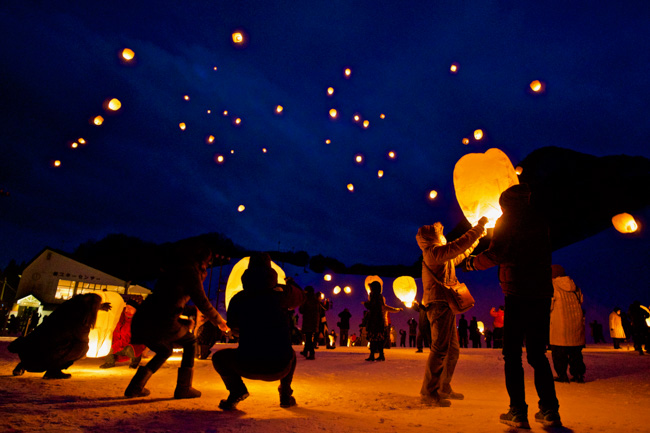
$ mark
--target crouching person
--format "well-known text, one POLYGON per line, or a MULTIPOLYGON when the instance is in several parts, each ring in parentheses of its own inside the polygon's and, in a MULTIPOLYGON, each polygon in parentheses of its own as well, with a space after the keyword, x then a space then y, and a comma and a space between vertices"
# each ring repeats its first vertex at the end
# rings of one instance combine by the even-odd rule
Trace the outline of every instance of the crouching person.
POLYGON ((251 256, 248 268, 242 276, 243 290, 234 295, 229 304, 227 315, 227 323, 234 335, 240 336, 238 348, 222 349, 213 354, 212 359, 215 369, 221 377, 229 393, 228 398, 220 402, 219 407, 224 410, 233 410, 238 403, 250 396, 242 378, 267 381, 279 381, 280 406, 284 408, 296 405, 291 384, 296 365, 296 356, 291 344, 291 327, 289 311, 301 305, 305 298, 303 292, 291 279, 287 279, 285 285, 278 284, 276 271, 272 269, 270 255, 263 253, 259 253, 251 256))
POLYGON ((163 272, 157 282, 153 292, 139 307, 132 320, 132 343, 144 344, 156 354, 146 365, 139 368, 125 391, 125 397, 141 397, 151 394, 145 385, 154 373, 159 370, 173 352, 173 346, 180 346, 183 350, 174 397, 180 399, 201 397, 201 392, 192 387, 196 337, 190 331, 190 320, 180 317, 187 302, 191 299, 206 318, 224 331, 228 330, 225 321, 211 304, 204 291, 203 284, 212 255, 210 248, 202 240, 190 239, 173 244, 163 266, 163 272))

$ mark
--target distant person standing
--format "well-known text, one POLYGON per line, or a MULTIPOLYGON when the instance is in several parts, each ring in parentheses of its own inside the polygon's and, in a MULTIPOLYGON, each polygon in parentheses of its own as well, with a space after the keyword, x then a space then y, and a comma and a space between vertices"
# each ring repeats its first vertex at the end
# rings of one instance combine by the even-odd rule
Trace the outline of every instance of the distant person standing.
POLYGON ((597 344, 601 342, 604 343, 606 342, 604 338, 602 324, 601 324, 596 320, 594 320, 591 324, 590 322, 591 333, 594 343, 597 344))
POLYGON ((499 306, 498 310, 493 307, 490 311, 491 316, 494 318, 493 323, 494 330, 493 332, 494 348, 503 348, 503 337, 504 315, 504 306, 499 306))
POLYGON ((346 308, 338 315, 340 320, 338 323, 340 331, 340 347, 347 347, 348 343, 348 335, 350 327, 350 320, 352 316, 348 308, 346 308))
POLYGON ((620 349, 620 343, 626 340, 626 335, 623 326, 621 315, 621 309, 616 306, 609 316, 609 320, 610 336, 612 339, 614 349, 620 349))
POLYGON ((468 348, 468 323, 463 313, 459 320, 458 330, 459 340, 459 344, 461 348, 468 348))
POLYGON ((417 329, 418 323, 414 318, 410 318, 407 322, 407 323, 409 327, 409 347, 415 347, 416 343, 417 329))
POLYGON ((378 281, 374 281, 369 284, 370 290, 368 301, 364 302, 364 305, 368 311, 368 317, 367 332, 370 343, 370 355, 365 361, 385 361, 384 350, 385 342, 387 338, 386 334, 389 329, 386 320, 388 312, 399 312, 403 309, 393 307, 386 305, 382 292, 382 284, 378 281), (375 359, 375 354, 380 355, 375 359))
POLYGON ((302 315, 302 331, 304 335, 305 343, 304 349, 301 353, 307 360, 315 360, 315 348, 317 340, 317 336, 319 329, 320 317, 319 312, 320 306, 320 302, 312 286, 306 286, 304 290, 305 300, 303 304, 299 307, 299 311, 302 315))
POLYGON ((498 265, 498 277, 505 299, 503 354, 506 386, 510 399, 509 412, 500 415, 500 422, 514 427, 529 428, 528 409, 525 399, 524 369, 522 363, 522 347, 525 342, 527 360, 534 370, 534 381, 539 400, 539 410, 534 419, 546 426, 561 426, 559 407, 552 370, 545 354, 549 337, 550 310, 553 287, 551 275, 552 254, 549 226, 531 205, 531 193, 527 184, 518 184, 506 189, 501 195, 499 201, 503 214, 496 222, 489 249, 466 261, 466 269, 471 270, 484 270, 498 265))
POLYGON ((404 329, 400 329, 399 331, 400 337, 400 347, 406 347, 406 339, 407 333, 404 329))
POLYGON ((635 350, 641 355, 644 355, 644 345, 646 352, 648 349, 647 339, 648 335, 648 329, 646 320, 650 315, 646 310, 642 308, 639 301, 634 301, 629 308, 629 315, 631 319, 632 333, 633 341, 635 350))
POLYGON ((584 383, 584 377, 586 370, 582 354, 582 350, 585 345, 585 320, 582 308, 583 296, 581 291, 570 277, 566 276, 564 269, 559 265, 552 265, 552 272, 554 293, 551 304, 550 331, 550 338, 553 366, 558 376, 554 381, 561 382, 569 382, 567 367, 572 376, 571 380, 580 383, 584 383))
POLYGON ((480 332, 478 328, 478 322, 475 316, 473 316, 469 323, 469 335, 472 342, 472 348, 481 348, 481 342, 480 338, 481 336, 480 332))

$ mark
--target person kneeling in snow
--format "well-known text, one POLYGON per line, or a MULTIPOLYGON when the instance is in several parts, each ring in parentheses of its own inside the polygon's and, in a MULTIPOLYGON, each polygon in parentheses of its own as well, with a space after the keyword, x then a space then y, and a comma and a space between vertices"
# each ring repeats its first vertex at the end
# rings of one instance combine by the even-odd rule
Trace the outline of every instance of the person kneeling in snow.
POLYGON ((233 333, 239 336, 239 344, 237 348, 219 350, 213 354, 212 359, 214 367, 221 377, 230 394, 227 399, 221 400, 219 407, 224 410, 233 410, 238 403, 249 396, 247 389, 241 378, 269 381, 279 380, 280 406, 286 408, 296 404, 291 384, 296 365, 296 356, 291 344, 291 328, 289 311, 301 305, 305 299, 304 292, 288 277, 285 285, 278 285, 276 271, 272 269, 270 255, 263 253, 259 253, 251 256, 248 268, 242 276, 243 290, 232 297, 227 311, 227 323, 233 333))
POLYGON ((144 345, 131 343, 131 324, 133 316, 137 309, 139 303, 129 298, 112 335, 112 344, 110 354, 106 357, 105 362, 98 367, 103 369, 116 367, 116 362, 122 361, 127 357, 130 361, 129 368, 136 369, 139 365, 141 360, 142 354, 146 348, 144 345))
POLYGON ((89 349, 89 334, 97 319, 97 314, 100 309, 106 311, 111 309, 110 303, 102 303, 102 298, 99 294, 90 293, 75 296, 62 304, 51 314, 31 333, 24 337, 19 337, 8 345, 8 351, 19 354, 20 362, 13 371, 13 376, 21 376, 25 371, 32 372, 45 372, 44 379, 66 379, 71 377, 69 373, 64 373, 60 370, 69 368, 74 362, 84 357, 89 349))

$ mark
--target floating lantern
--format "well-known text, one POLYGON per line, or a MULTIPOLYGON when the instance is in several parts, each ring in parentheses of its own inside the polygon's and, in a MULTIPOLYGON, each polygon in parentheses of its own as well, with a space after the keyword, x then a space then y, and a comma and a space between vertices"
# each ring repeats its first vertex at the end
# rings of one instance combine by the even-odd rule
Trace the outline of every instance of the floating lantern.
POLYGON ((245 210, 245 206, 243 205, 239 205, 237 209, 240 213, 244 211, 245 210))
POLYGON ((345 286, 343 290, 346 294, 350 294, 352 290, 350 286, 345 286))
POLYGON ((476 225, 479 219, 484 216, 488 218, 487 228, 492 228, 502 213, 499 203, 501 193, 511 186, 518 184, 519 180, 511 163, 505 153, 498 149, 492 148, 483 153, 471 153, 464 156, 456 163, 453 174, 454 187, 457 199, 463 213, 472 226, 476 225))
POLYGON ((347 79, 348 78, 351 76, 351 70, 350 68, 346 68, 344 71, 344 75, 347 79))
POLYGON ((110 311, 98 310, 97 317, 94 327, 90 331, 89 336, 89 349, 85 356, 92 358, 96 358, 103 357, 109 354, 112 344, 112 334, 120 318, 122 311, 126 305, 121 295, 117 292, 105 291, 100 292, 93 292, 102 297, 102 303, 110 302, 111 306, 110 311))
POLYGON ((121 107, 121 103, 118 99, 114 98, 111 99, 106 101, 104 105, 104 109, 111 111, 118 111, 121 107))
POLYGON ((364 120, 363 125, 364 128, 368 128, 369 126, 369 120, 364 120))
POLYGON ((216 163, 220 164, 224 162, 224 156, 220 154, 216 154, 214 158, 215 162, 218 162, 216 163))
POLYGON ((228 114, 228 110, 224 110, 223 112, 223 116, 227 116, 228 114))
POLYGON ((241 118, 237 118, 234 120, 234 124, 237 125, 241 124, 241 120, 242 122, 241 118))
POLYGON ((396 153, 393 151, 389 151, 388 153, 388 157, 391 159, 395 159, 396 157, 396 153))
POLYGON ((484 135, 482 130, 480 129, 478 129, 474 131, 474 137, 477 141, 482 139, 484 135))
POLYGON ((213 69, 215 71, 219 70, 218 69, 217 66, 214 66, 213 69))
POLYGON ((327 90, 327 94, 330 96, 334 94, 334 89, 333 87, 329 87, 327 90))
POLYGON ((380 118, 383 119, 385 119, 385 114, 381 113, 383 114, 380 114, 380 118))
POLYGON ((232 38, 232 42, 236 45, 240 46, 244 44, 245 40, 244 32, 240 31, 234 31, 231 36, 232 38))
POLYGON ((99 126, 103 124, 104 120, 105 119, 101 116, 97 116, 92 119, 92 123, 97 126, 99 126))
POLYGON ((330 139, 326 139, 325 142, 326 144, 330 144, 331 142, 331 140, 330 139))
POLYGON ((207 112, 207 114, 211 114, 211 110, 209 109, 205 112, 207 112))
POLYGON ((83 145, 87 143, 86 142, 85 139, 81 138, 78 138, 78 143, 83 145))
POLYGON ((366 277, 364 284, 366 290, 369 295, 370 291, 370 286, 368 285, 374 281, 378 281, 382 286, 382 293, 383 291, 383 281, 379 276, 375 275, 370 275, 366 277))
POLYGON ((329 114, 332 119, 336 118, 338 114, 337 110, 332 108, 332 109, 329 110, 329 114))
POLYGON ((469 140, 468 138, 464 138, 463 137, 462 142, 464 145, 468 145, 469 144, 469 140))
POLYGON ((61 161, 59 160, 54 160, 56 161, 52 161, 54 162, 52 163, 54 167, 60 167, 61 165, 61 161))
POLYGON ((182 122, 180 123, 179 124, 179 128, 184 131, 186 128, 186 124, 182 122))
POLYGON ((377 174, 378 178, 382 178, 384 174, 384 171, 382 170, 378 170, 377 174))
POLYGON ((266 148, 262 148, 262 152, 265 153, 267 153, 267 149, 266 148))
POLYGON ((325 274, 324 276, 324 280, 327 281, 331 281, 332 279, 332 275, 330 274, 325 274))
POLYGON ((355 114, 353 118, 355 122, 358 122, 360 119, 360 115, 356 114, 355 114))
POLYGON ((341 288, 340 286, 335 286, 333 290, 333 294, 336 295, 340 293, 342 289, 341 288))
POLYGON ((355 157, 355 161, 360 164, 361 163, 363 162, 363 156, 361 155, 356 155, 355 157))
POLYGON ((437 191, 433 190, 432 189, 429 193, 429 198, 432 200, 436 198, 438 194, 437 191))
POLYGON ((407 308, 411 308, 415 299, 417 292, 417 286, 415 281, 413 277, 407 276, 402 276, 397 278, 393 282, 393 290, 396 297, 405 304, 407 308))
MULTIPOLYGON (((244 272, 248 268, 250 257, 244 257, 234 265, 228 278, 225 293, 225 306, 227 311, 230 301, 235 294, 243 290, 241 278, 244 272)), ((277 272, 277 284, 286 284, 286 277, 285 273, 276 263, 272 261, 270 266, 277 272)))
POLYGON ((189 95, 184 95, 184 100, 189 101, 190 99, 189 95))
POLYGON ((276 108, 276 113, 282 113, 283 109, 283 106, 279 105, 277 105, 276 108))
MULTIPOLYGON (((650 310, 646 307, 642 305, 640 307, 650 314, 650 310)), ((646 324, 649 328, 650 326, 650 317, 646 318, 646 324)))
POLYGON ((456 63, 452 63, 450 66, 450 72, 454 74, 457 73, 458 69, 458 64, 456 63))
POLYGON ((212 144, 214 142, 215 138, 213 135, 209 135, 206 139, 206 141, 208 144, 212 144))
POLYGON ((480 334, 484 334, 485 328, 484 323, 482 321, 478 321, 477 323, 477 327, 480 334))
POLYGON ((519 166, 518 165, 515 169, 515 171, 517 175, 521 175, 522 171, 523 173, 523 168, 519 166))
POLYGON ((347 185, 347 189, 351 192, 355 191, 354 190, 354 188, 353 183, 352 185, 351 183, 347 185))
POLYGON ((622 213, 617 215, 612 218, 612 222, 616 230, 624 234, 636 232, 638 228, 638 225, 635 220, 633 216, 627 213, 622 213))
POLYGON ((134 51, 128 48, 124 48, 121 52, 121 58, 127 62, 133 61, 132 60, 134 59, 135 55, 134 51))
POLYGON ((78 147, 78 143, 76 142, 72 142, 70 145, 71 148, 76 149, 78 147))
POLYGON ((536 93, 543 91, 543 83, 538 80, 534 80, 529 85, 531 90, 536 93))

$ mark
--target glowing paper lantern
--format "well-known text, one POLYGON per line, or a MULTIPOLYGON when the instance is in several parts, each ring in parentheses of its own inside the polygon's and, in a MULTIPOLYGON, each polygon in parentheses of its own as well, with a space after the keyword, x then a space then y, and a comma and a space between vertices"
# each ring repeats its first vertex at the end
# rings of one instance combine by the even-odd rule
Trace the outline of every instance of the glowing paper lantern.
POLYGON ((54 162, 52 163, 54 167, 60 167, 61 165, 61 161, 59 160, 54 160, 56 161, 52 161, 54 162))
POLYGON ((499 198, 502 192, 508 188, 519 183, 516 173, 507 155, 498 149, 492 148, 483 153, 471 153, 464 156, 456 163, 453 174, 453 179, 456 197, 463 213, 473 227, 483 215, 489 219, 486 228, 494 227, 496 221, 502 213, 499 203, 499 198))
POLYGON ((77 138, 79 139, 77 140, 80 144, 84 145, 82 144, 86 144, 86 143, 85 139, 81 138, 77 138))
POLYGON ((368 128, 369 126, 369 120, 364 120, 363 125, 364 128, 368 128))
POLYGON ((206 141, 208 144, 212 144, 214 142, 215 138, 213 135, 209 135, 206 139, 206 141))
POLYGON ((477 323, 477 327, 480 334, 483 334, 485 329, 484 323, 482 321, 478 321, 477 323))
POLYGON ((362 163, 363 161, 363 156, 361 155, 356 155, 355 157, 355 161, 358 163, 362 163))
MULTIPOLYGON (((227 281, 225 295, 225 306, 227 311, 231 298, 237 293, 243 290, 241 278, 244 272, 248 268, 250 257, 244 257, 238 262, 233 267, 227 281)), ((285 284, 286 280, 285 272, 274 262, 271 262, 271 266, 276 272, 278 276, 277 283, 280 284, 285 284)))
POLYGON ((385 114, 381 113, 383 114, 380 114, 380 118, 383 119, 385 119, 385 114))
POLYGON ((364 284, 366 290, 369 295, 370 291, 370 286, 368 285, 374 281, 378 281, 382 286, 382 293, 383 291, 383 281, 379 276, 375 275, 371 275, 366 277, 364 284))
POLYGON ((92 123, 97 126, 99 126, 103 124, 104 120, 105 119, 101 116, 96 116, 96 117, 92 119, 92 123))
POLYGON ((396 153, 393 151, 389 151, 388 153, 388 157, 391 159, 395 159, 396 157, 396 153))
POLYGON ((360 115, 356 114, 355 114, 353 118, 355 122, 358 122, 360 119, 360 115))
POLYGON ((331 281, 332 279, 332 275, 330 274, 325 274, 324 276, 324 280, 327 281, 331 281))
POLYGON ((344 71, 344 75, 347 79, 348 78, 351 76, 351 70, 350 68, 346 68, 344 71))
POLYGON ((522 171, 523 173, 523 168, 519 166, 518 165, 515 169, 515 171, 517 175, 521 175, 522 171))
POLYGON ((224 162, 224 156, 220 154, 216 154, 214 158, 215 162, 219 163, 220 164, 224 162))
POLYGON ((632 233, 638 230, 638 225, 635 220, 633 216, 627 213, 622 213, 617 215, 612 218, 612 222, 616 230, 622 233, 632 233))
POLYGON ((417 286, 415 281, 413 277, 407 276, 402 276, 397 278, 393 282, 393 290, 396 297, 405 304, 407 308, 411 308, 412 305, 417 293, 417 286))
POLYGON ((72 142, 70 145, 71 149, 72 147, 73 149, 78 147, 78 143, 76 142, 72 142))
POLYGON ((354 190, 354 185, 350 183, 350 184, 347 185, 347 189, 351 192, 355 191, 354 190))
POLYGON ((112 111, 118 111, 121 107, 121 103, 118 99, 114 98, 111 99, 106 101, 105 104, 105 109, 112 111))
POLYGON ((345 286, 344 289, 343 289, 346 294, 350 294, 352 290, 350 286, 345 286))
POLYGON ((382 178, 384 174, 384 171, 382 170, 378 170, 377 176, 379 177, 377 178, 382 178))
POLYGON ((243 205, 239 205, 237 210, 239 211, 237 212, 243 212, 245 210, 245 206, 243 205))
POLYGON ((240 31, 235 31, 231 35, 233 43, 240 45, 244 43, 244 34, 240 31))
POLYGON ((326 139, 325 142, 326 144, 330 144, 331 142, 331 140, 330 139, 326 139))
POLYGON ((332 118, 336 118, 338 114, 337 110, 335 109, 330 109, 329 112, 330 117, 332 118))
POLYGON ((112 335, 121 315, 122 311, 126 305, 121 295, 117 292, 103 291, 101 292, 93 292, 102 297, 102 303, 108 302, 112 305, 110 311, 99 310, 97 314, 97 319, 94 327, 89 334, 89 349, 86 356, 92 358, 96 358, 105 356, 109 354, 112 344, 112 335))
POLYGON ((283 106, 279 105, 276 108, 276 113, 282 113, 283 109, 283 106))
POLYGON ((431 190, 429 194, 429 198, 433 200, 434 199, 436 198, 438 194, 437 191, 433 190, 431 190))
POLYGON ((474 131, 474 136, 475 140, 480 140, 482 139, 484 135, 482 130, 480 129, 478 129, 474 131))
POLYGON ((334 89, 333 87, 329 87, 327 90, 327 94, 331 96, 332 95, 334 94, 334 89))
POLYGON ((181 130, 185 130, 186 128, 186 124, 182 122, 180 124, 179 122, 179 127, 181 130))
POLYGON ((134 59, 135 55, 134 51, 128 48, 124 48, 121 53, 122 58, 126 61, 128 62, 134 59))
POLYGON ((458 64, 454 63, 452 63, 450 67, 450 72, 456 74, 458 70, 458 64))
POLYGON ((223 116, 227 116, 228 114, 228 110, 224 110, 223 112, 223 116))
POLYGON ((530 83, 530 88, 533 92, 537 93, 542 91, 543 89, 543 85, 539 80, 535 80, 530 83))
POLYGON ((241 118, 236 118, 234 122, 235 125, 239 125, 241 122, 242 121, 241 118))
POLYGON ((464 138, 463 137, 462 142, 464 145, 468 145, 469 144, 469 140, 468 138, 464 138))
POLYGON ((341 287, 339 286, 335 286, 333 290, 333 294, 337 295, 338 294, 341 292, 341 287))

